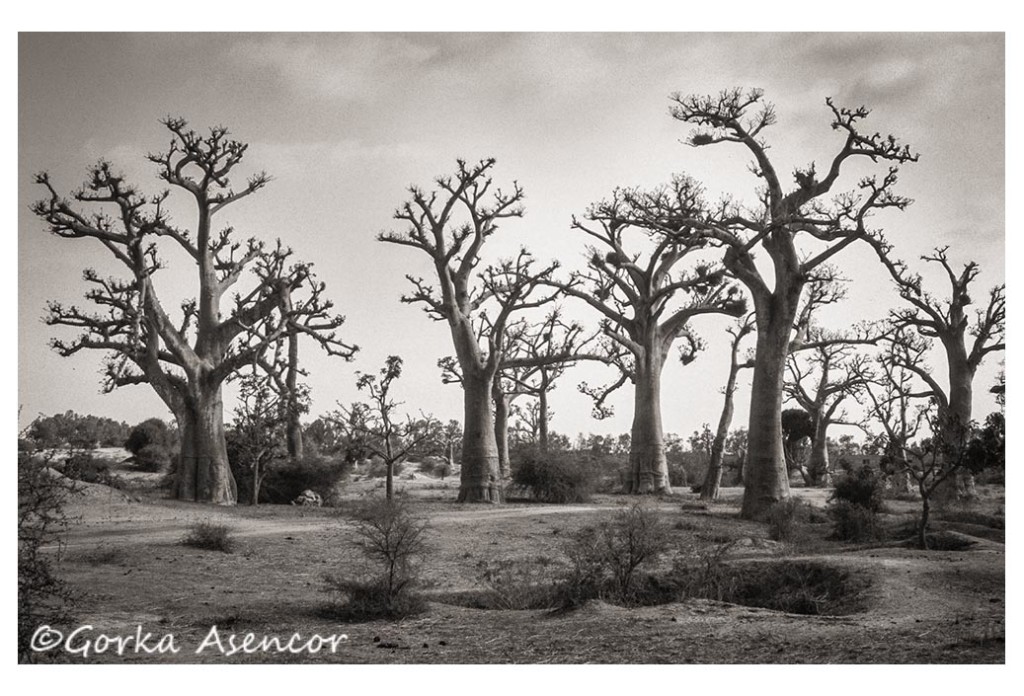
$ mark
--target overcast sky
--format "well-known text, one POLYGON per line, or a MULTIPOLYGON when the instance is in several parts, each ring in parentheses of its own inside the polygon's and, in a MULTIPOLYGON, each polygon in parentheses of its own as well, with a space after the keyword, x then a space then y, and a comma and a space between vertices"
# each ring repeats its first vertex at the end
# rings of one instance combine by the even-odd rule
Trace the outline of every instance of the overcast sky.
MULTIPOLYGON (((399 301, 407 273, 426 276, 431 269, 419 251, 375 242, 412 183, 424 186, 453 168, 455 158, 496 157, 496 182, 519 181, 526 193, 526 217, 506 223, 484 250, 485 261, 494 261, 525 245, 543 259, 558 258, 566 269, 581 266, 584 241, 568 222, 617 186, 655 186, 684 171, 703 181, 711 198, 727 192, 749 200, 756 184, 743 149, 724 147, 694 149, 680 144, 688 129, 668 115, 670 92, 707 93, 734 86, 760 86, 778 110, 778 124, 765 133, 778 171, 829 160, 841 143, 823 100, 873 109, 863 128, 895 134, 921 154, 920 163, 905 166, 897 190, 915 201, 908 211, 877 216, 900 256, 912 262, 937 245, 947 245, 956 265, 974 259, 982 266, 975 297, 1004 280, 1004 38, 998 34, 139 34, 21 35, 19 47, 18 278, 18 395, 21 426, 40 413, 74 410, 133 422, 170 414, 147 386, 131 387, 106 396, 99 393, 101 356, 92 351, 61 359, 46 346, 50 337, 74 335, 42 324, 45 301, 81 302, 83 267, 121 273, 96 241, 52 238, 26 210, 41 193, 31 182, 32 173, 46 169, 59 191, 80 186, 88 166, 104 156, 151 193, 162 189, 143 154, 165 148, 169 138, 158 119, 179 114, 199 130, 222 123, 249 146, 244 171, 267 170, 275 178, 267 188, 221 214, 244 237, 281 238, 314 266, 340 312, 348 316, 342 335, 363 348, 352 363, 323 357, 312 344, 303 348, 316 414, 355 399, 354 371, 377 371, 387 354, 401 354, 407 366, 397 392, 410 408, 461 419, 460 389, 440 384, 437 358, 453 353, 447 328, 399 301)), ((664 373, 664 430, 686 435, 718 418, 728 363, 725 321, 706 317, 693 323, 710 348, 688 367, 671 362, 664 373)), ((877 260, 856 245, 836 258, 851 282, 849 300, 823 317, 833 329, 882 316, 897 299, 877 260)), ((611 380, 608 369, 592 366, 569 371, 552 396, 555 431, 618 433, 629 430, 632 397, 621 393, 614 418, 597 423, 576 384, 611 380)), ((157 285, 165 307, 177 307, 195 275, 183 256, 168 247, 157 285)), ((981 418, 995 406, 987 391, 999 367, 996 355, 977 376, 975 415, 981 418)), ((734 426, 745 425, 750 373, 741 380, 734 426)), ((925 269, 926 284, 944 294, 943 275, 925 269)), ((868 168, 858 167, 841 179, 840 188, 851 188, 868 168)), ((180 206, 176 221, 186 225, 188 209, 180 206)), ((594 326, 592 313, 569 309, 594 326)))

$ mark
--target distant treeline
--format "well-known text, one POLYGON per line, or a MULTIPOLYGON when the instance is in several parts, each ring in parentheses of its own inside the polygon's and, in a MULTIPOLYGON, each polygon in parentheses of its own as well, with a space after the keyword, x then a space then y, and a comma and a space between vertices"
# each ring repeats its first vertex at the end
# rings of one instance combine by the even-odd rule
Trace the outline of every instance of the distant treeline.
POLYGON ((69 410, 61 414, 47 415, 40 414, 26 429, 19 440, 19 445, 28 444, 36 448, 71 447, 89 449, 99 447, 123 447, 131 432, 131 426, 124 422, 119 422, 109 418, 90 415, 81 415, 69 410))

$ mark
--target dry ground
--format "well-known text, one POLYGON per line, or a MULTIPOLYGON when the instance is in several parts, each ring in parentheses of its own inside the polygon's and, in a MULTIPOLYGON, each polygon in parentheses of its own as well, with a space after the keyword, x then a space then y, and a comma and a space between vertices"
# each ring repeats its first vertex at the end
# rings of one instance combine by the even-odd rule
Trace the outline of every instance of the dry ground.
MULTIPOLYGON (((631 501, 626 496, 598 496, 592 504, 562 505, 511 503, 500 506, 462 506, 452 503, 458 482, 420 478, 401 481, 417 512, 430 521, 430 551, 423 563, 425 593, 431 601, 427 613, 398 622, 342 623, 321 618, 323 575, 359 572, 351 522, 335 510, 274 506, 211 509, 141 494, 138 500, 95 486, 71 507, 78 518, 69 534, 60 569, 79 596, 75 625, 92 624, 95 635, 133 635, 139 625, 156 636, 172 633, 181 652, 163 655, 105 653, 71 661, 106 662, 200 662, 487 663, 1000 663, 1004 662, 1004 550, 1001 531, 973 524, 936 521, 936 526, 972 534, 973 546, 963 551, 922 551, 890 545, 860 546, 828 541, 829 524, 806 524, 793 544, 769 543, 765 525, 737 519, 740 489, 724 489, 722 502, 704 509, 688 491, 658 502, 678 547, 709 546, 731 539, 747 539, 736 556, 811 558, 842 566, 870 582, 861 612, 840 616, 807 616, 697 599, 657 606, 625 608, 597 602, 567 613, 473 609, 449 603, 458 592, 481 588, 480 563, 501 559, 558 566, 566 540, 575 530, 610 515, 631 501), (194 652, 214 624, 225 638, 228 633, 278 636, 347 634, 335 654, 299 655, 264 653, 226 657, 212 648, 198 656, 194 652), (186 548, 179 543, 190 524, 199 520, 219 521, 231 527, 239 547, 231 554, 186 548)), ((375 492, 380 482, 364 481, 349 486, 353 502, 375 492)), ((796 489, 795 493, 822 507, 827 492, 796 489)), ((892 518, 911 515, 913 502, 891 502, 892 518)), ((1002 489, 985 491, 989 508, 1002 503, 1002 489)))

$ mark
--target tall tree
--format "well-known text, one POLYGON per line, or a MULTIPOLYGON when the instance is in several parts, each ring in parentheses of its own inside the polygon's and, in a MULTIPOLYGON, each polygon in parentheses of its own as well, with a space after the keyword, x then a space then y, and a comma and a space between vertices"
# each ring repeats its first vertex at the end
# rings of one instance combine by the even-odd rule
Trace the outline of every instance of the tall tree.
POLYGON ((494 186, 490 173, 496 161, 488 158, 471 166, 460 159, 453 175, 437 178, 435 190, 429 193, 415 186, 410 188, 411 198, 394 213, 394 218, 406 224, 405 231, 380 233, 378 240, 419 249, 430 257, 436 274, 437 288, 421 278, 407 276, 415 291, 402 297, 404 303, 421 304, 432 319, 448 323, 462 379, 464 400, 464 425, 459 502, 502 502, 502 487, 491 405, 493 381, 504 352, 505 327, 512 312, 542 302, 527 299, 536 283, 525 282, 529 258, 525 253, 487 277, 483 289, 473 284, 483 245, 504 219, 522 217, 523 191, 516 181, 508 192, 494 186), (501 307, 493 318, 487 341, 481 341, 473 321, 483 301, 491 297, 500 297, 501 307))
POLYGON ((725 397, 722 410, 712 446, 710 460, 701 488, 700 499, 708 501, 717 500, 720 490, 725 450, 734 411, 734 396, 736 389, 736 384, 740 370, 753 367, 753 356, 741 360, 739 354, 740 346, 743 341, 754 329, 753 314, 748 314, 727 330, 732 337, 730 355, 730 366, 726 384, 722 391, 725 397))
POLYGON ((672 117, 697 127, 687 140, 692 147, 704 147, 725 143, 741 145, 755 158, 750 170, 760 182, 756 205, 747 208, 728 196, 703 218, 667 217, 663 223, 666 229, 677 228, 680 239, 705 239, 724 248, 724 266, 747 287, 753 300, 757 330, 756 357, 752 383, 748 458, 741 515, 747 519, 762 515, 771 504, 790 496, 780 423, 785 367, 801 295, 813 271, 851 244, 870 235, 866 225, 871 214, 886 208, 904 209, 911 201, 894 193, 899 164, 916 161, 918 156, 891 136, 864 135, 859 126, 869 112, 866 108, 844 109, 825 99, 832 116, 832 128, 843 136, 843 142, 821 176, 814 163, 794 171, 795 186, 787 191, 768 150, 763 131, 777 121, 774 106, 763 101, 763 90, 730 89, 713 96, 672 94, 672 117), (833 191, 843 170, 856 160, 891 163, 885 174, 861 177, 857 191, 841 193, 827 203, 824 198, 833 191), (754 260, 759 251, 771 262, 771 273, 765 275, 754 260), (802 255, 798 241, 811 238, 816 244, 810 255, 802 255))
POLYGON ((738 288, 726 282, 724 270, 705 263, 684 264, 705 247, 704 241, 691 241, 658 233, 661 218, 666 214, 689 218, 702 215, 700 189, 690 178, 676 177, 670 185, 647 191, 636 189, 615 189, 610 199, 591 205, 584 222, 574 218, 571 226, 597 242, 589 247, 587 270, 573 273, 567 282, 554 282, 567 294, 585 302, 602 316, 602 333, 610 350, 607 362, 619 368, 620 378, 605 388, 592 389, 585 385, 581 388, 595 399, 595 415, 606 416, 605 399, 628 380, 634 384, 634 407, 630 453, 630 475, 625 485, 628 493, 671 493, 661 414, 661 374, 669 352, 678 339, 683 339, 682 360, 685 365, 694 359, 702 344, 690 330, 689 320, 702 314, 742 315, 747 308, 738 288), (647 243, 644 252, 626 251, 638 241, 647 243))
POLYGON ((176 417, 182 444, 175 489, 178 499, 234 505, 238 492, 227 461, 223 415, 222 384, 242 367, 250 364, 292 326, 312 336, 330 353, 349 356, 355 351, 334 333, 345 319, 330 314, 331 305, 307 264, 286 265, 291 252, 279 246, 270 250, 254 238, 239 242, 231 226, 215 232, 214 220, 224 208, 262 189, 271 179, 263 172, 254 175, 236 192, 228 177, 241 162, 249 146, 229 138, 227 130, 217 126, 204 137, 189 129, 184 119, 167 119, 163 123, 172 136, 167 151, 147 156, 170 189, 148 199, 103 160, 92 168, 86 184, 68 199, 59 195, 44 172, 35 179, 49 194, 31 207, 53 234, 67 239, 86 238, 100 242, 128 270, 128 279, 104 278, 91 269, 85 270, 86 296, 99 310, 94 313, 50 302, 46 323, 82 329, 81 335, 70 342, 56 339, 51 344, 64 357, 88 348, 107 352, 105 389, 148 383, 176 417), (153 276, 163 265, 158 256, 157 241, 167 238, 196 263, 196 297, 183 301, 180 321, 176 323, 159 298, 153 276), (193 232, 172 225, 165 205, 171 190, 185 192, 196 208, 193 232), (248 270, 254 281, 252 290, 236 294, 231 311, 222 316, 222 300, 248 270), (304 296, 290 311, 281 311, 285 296, 304 296), (245 334, 258 334, 263 340, 244 340, 245 334))
MULTIPOLYGON (((524 318, 506 326, 505 353, 492 384, 492 399, 494 407, 494 426, 499 458, 499 468, 504 478, 510 474, 509 440, 509 420, 515 409, 515 401, 522 396, 536 397, 539 403, 537 414, 538 444, 542 452, 548 449, 548 394, 557 380, 569 366, 583 360, 606 361, 605 355, 583 351, 596 336, 586 337, 582 326, 575 322, 567 322, 561 317, 561 310, 557 308, 536 324, 524 318)), ((449 356, 438 361, 444 383, 462 383, 458 362, 449 356)), ((485 314, 479 324, 478 335, 487 336, 493 329, 485 314)))
MULTIPOLYGON (((967 262, 960 273, 955 272, 947 257, 948 247, 936 248, 933 253, 921 257, 925 262, 938 264, 943 270, 949 283, 949 297, 938 297, 924 290, 922 277, 910 271, 904 262, 895 258, 891 246, 880 234, 871 238, 872 246, 895 283, 900 296, 908 306, 893 310, 889 318, 897 330, 912 331, 926 340, 939 339, 947 365, 948 390, 943 388, 924 362, 914 360, 913 351, 902 350, 895 353, 902 366, 922 380, 937 403, 938 421, 948 428, 948 434, 939 433, 939 437, 947 437, 949 447, 955 452, 963 430, 971 424, 973 407, 973 383, 978 368, 989 353, 1004 351, 1005 285, 1001 284, 989 290, 986 303, 971 318, 968 309, 974 302, 968 291, 980 270, 976 262, 967 262)), ((960 477, 957 483, 961 495, 973 495, 970 477, 960 477)))

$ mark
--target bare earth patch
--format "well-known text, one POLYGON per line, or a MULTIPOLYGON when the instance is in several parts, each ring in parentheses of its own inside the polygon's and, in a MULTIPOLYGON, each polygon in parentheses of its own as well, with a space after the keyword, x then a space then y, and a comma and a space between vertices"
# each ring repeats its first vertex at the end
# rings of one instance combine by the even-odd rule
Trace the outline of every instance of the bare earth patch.
MULTIPOLYGON (((505 559, 560 567, 565 540, 581 527, 613 514, 632 499, 622 496, 598 496, 593 503, 576 505, 507 504, 500 506, 467 506, 451 503, 457 482, 426 479, 406 481, 417 513, 429 520, 430 551, 423 562, 423 591, 429 601, 427 613, 406 620, 343 624, 319 618, 324 574, 359 570, 351 521, 334 510, 282 506, 209 508, 150 497, 138 502, 85 497, 73 505, 78 521, 71 529, 61 569, 79 595, 75 625, 90 624, 105 634, 135 635, 137 625, 156 636, 172 633, 181 652, 161 655, 105 653, 71 661, 107 662, 574 663, 1002 663, 1005 659, 1005 554, 1001 541, 970 536, 976 543, 961 551, 920 551, 891 543, 865 547, 828 541, 828 524, 808 524, 792 544, 769 542, 765 525, 739 520, 735 502, 702 506, 687 492, 658 502, 679 551, 734 541, 729 558, 737 562, 810 561, 834 565, 865 581, 861 611, 840 616, 810 616, 700 599, 630 609, 596 601, 569 612, 472 609, 441 601, 456 592, 480 589, 480 563, 505 559), (263 652, 225 656, 214 649, 194 653, 215 624, 221 635, 292 636, 347 635, 336 651, 297 655, 263 652), (203 519, 229 526, 237 546, 232 554, 183 547, 179 542, 190 526, 203 519)), ((825 497, 813 490, 807 497, 822 505, 825 497)), ((726 489, 724 499, 734 499, 739 491, 726 489)), ((352 492, 353 505, 367 491, 352 492)))

